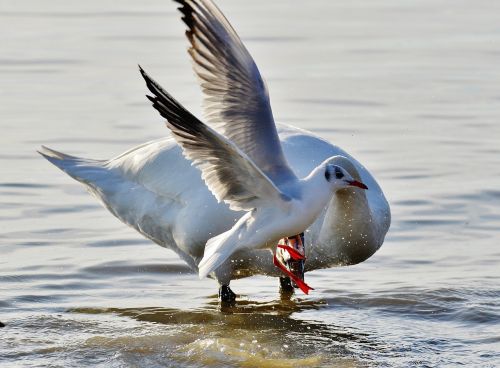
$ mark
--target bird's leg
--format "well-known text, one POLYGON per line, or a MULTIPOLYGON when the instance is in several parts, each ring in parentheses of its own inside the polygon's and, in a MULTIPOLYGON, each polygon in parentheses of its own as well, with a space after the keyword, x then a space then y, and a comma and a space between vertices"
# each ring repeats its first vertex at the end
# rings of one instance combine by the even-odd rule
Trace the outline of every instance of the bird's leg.
POLYGON ((288 277, 280 277, 280 289, 282 295, 287 293, 291 295, 294 288, 300 288, 306 295, 312 289, 304 281, 305 250, 304 243, 304 233, 284 238, 278 243, 276 253, 273 259, 274 264, 288 277))
POLYGON ((220 286, 218 295, 221 302, 234 302, 236 298, 236 294, 231 290, 228 284, 224 284, 220 286))
POLYGON ((285 276, 286 277, 279 277, 280 285, 280 294, 282 298, 289 299, 294 293, 294 288, 292 284, 292 282, 290 278, 285 276))

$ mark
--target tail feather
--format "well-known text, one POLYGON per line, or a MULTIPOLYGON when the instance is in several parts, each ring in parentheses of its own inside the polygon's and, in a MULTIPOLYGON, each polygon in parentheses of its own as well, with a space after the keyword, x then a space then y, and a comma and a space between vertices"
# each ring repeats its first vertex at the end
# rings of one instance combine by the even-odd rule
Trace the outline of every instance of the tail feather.
POLYGON ((106 162, 105 160, 96 160, 81 158, 65 154, 49 148, 45 146, 41 146, 41 149, 37 151, 40 155, 75 179, 83 183, 88 184, 95 180, 101 174, 106 162))
POLYGON ((65 154, 61 152, 52 149, 43 145, 42 145, 39 151, 38 149, 37 152, 47 159, 52 162, 52 160, 61 160, 78 159, 77 157, 65 154))
POLYGON ((212 238, 207 241, 204 255, 198 266, 200 279, 204 278, 219 267, 234 253, 235 249, 233 242, 230 240, 231 230, 226 232, 212 238))

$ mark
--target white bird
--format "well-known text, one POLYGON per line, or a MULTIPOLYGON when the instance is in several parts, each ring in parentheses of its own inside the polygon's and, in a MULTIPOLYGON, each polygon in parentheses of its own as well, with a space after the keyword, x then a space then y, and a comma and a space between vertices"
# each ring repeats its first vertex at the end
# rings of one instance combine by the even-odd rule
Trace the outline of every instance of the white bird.
POLYGON ((87 187, 118 218, 155 242, 176 252, 202 277, 209 274, 227 289, 230 280, 255 274, 281 275, 273 265, 271 249, 280 238, 306 231, 307 254, 306 271, 338 265, 359 263, 369 257, 381 246, 390 224, 390 210, 384 195, 370 173, 347 153, 323 140, 297 128, 282 126, 276 129, 265 85, 253 60, 234 30, 218 8, 210 0, 176 0, 180 5, 191 46, 189 50, 204 93, 208 127, 192 115, 141 70, 153 97, 149 97, 155 107, 167 120, 175 141, 171 137, 143 144, 111 160, 89 160, 66 155, 44 147, 40 153, 57 166, 87 187), (192 168, 190 162, 202 171, 192 168))
MULTIPOLYGON (((275 248, 278 241, 282 238, 303 232, 313 223, 336 191, 351 186, 367 189, 366 185, 356 180, 343 168, 333 164, 335 157, 327 159, 311 171, 306 177, 299 180, 294 174, 286 161, 275 129, 268 131, 266 136, 267 146, 275 155, 262 158, 266 172, 260 169, 251 158, 226 137, 204 124, 186 110, 170 95, 148 76, 141 67, 141 73, 154 97, 148 96, 154 106, 167 121, 167 125, 172 132, 177 142, 183 149, 184 156, 200 169, 202 178, 217 200, 226 202, 233 211, 247 211, 231 229, 207 240, 203 257, 198 266, 200 279, 217 269, 238 249, 247 249, 275 248), (271 174, 275 180, 270 179, 271 174)), ((246 147, 250 142, 244 137, 239 138, 246 147)), ((274 126, 274 122, 267 121, 267 126, 274 126)))

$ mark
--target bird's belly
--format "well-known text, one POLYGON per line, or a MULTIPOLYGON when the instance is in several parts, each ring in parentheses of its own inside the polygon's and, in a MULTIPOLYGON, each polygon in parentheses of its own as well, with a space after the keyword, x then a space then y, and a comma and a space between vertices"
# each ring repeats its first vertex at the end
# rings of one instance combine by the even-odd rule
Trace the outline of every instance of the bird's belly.
POLYGON ((256 223, 254 231, 249 231, 246 240, 253 244, 252 248, 265 248, 274 249, 277 243, 280 239, 298 234, 306 230, 309 225, 308 218, 304 219, 298 212, 292 212, 288 214, 281 213, 274 216, 274 218, 268 218, 262 219, 256 223))

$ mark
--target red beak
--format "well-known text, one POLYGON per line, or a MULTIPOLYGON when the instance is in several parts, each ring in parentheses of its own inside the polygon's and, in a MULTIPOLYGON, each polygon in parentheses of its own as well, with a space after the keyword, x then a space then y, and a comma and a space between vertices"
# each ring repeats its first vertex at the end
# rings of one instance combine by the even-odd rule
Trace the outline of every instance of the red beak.
POLYGON ((361 182, 356 180, 351 180, 353 181, 348 181, 348 183, 351 187, 352 186, 358 187, 362 189, 367 190, 368 188, 365 184, 361 182))

